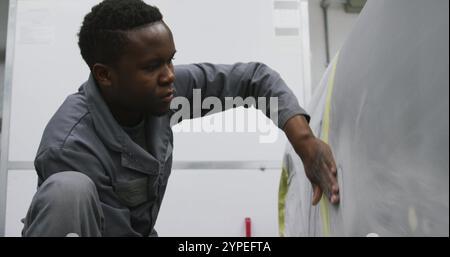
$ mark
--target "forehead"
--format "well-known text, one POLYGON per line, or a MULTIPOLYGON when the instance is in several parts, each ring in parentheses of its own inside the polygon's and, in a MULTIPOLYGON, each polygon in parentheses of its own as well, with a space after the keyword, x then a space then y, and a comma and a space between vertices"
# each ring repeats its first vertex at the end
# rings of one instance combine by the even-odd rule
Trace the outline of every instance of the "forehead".
POLYGON ((175 50, 172 34, 170 30, 164 22, 156 22, 127 32, 128 42, 125 50, 125 54, 129 57, 137 59, 160 58, 167 58, 171 56, 175 50))

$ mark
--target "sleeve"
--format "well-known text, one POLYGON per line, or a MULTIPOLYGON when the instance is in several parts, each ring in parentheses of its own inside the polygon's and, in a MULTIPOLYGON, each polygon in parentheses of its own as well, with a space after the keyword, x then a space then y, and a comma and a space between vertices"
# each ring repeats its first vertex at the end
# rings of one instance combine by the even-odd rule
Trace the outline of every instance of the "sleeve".
MULTIPOLYGON (((300 107, 297 99, 278 73, 263 63, 252 62, 250 63, 237 63, 229 65, 205 63, 182 65, 175 66, 175 70, 176 80, 174 85, 177 92, 175 100, 179 98, 178 96, 184 97, 190 106, 189 113, 177 116, 172 124, 179 122, 185 118, 195 118, 231 108, 242 106, 246 108, 253 106, 260 110, 280 128, 283 128, 286 122, 292 117, 296 115, 304 115, 309 122, 310 118, 304 109, 300 107), (218 99, 222 105, 221 108, 215 108, 210 111, 211 101, 206 101, 206 106, 204 100, 211 97, 218 99), (230 99, 239 97, 245 101, 234 101, 234 105, 226 104, 230 99), (249 97, 254 100, 254 104, 248 104, 252 101, 246 101, 249 97), (270 104, 273 99, 277 100, 277 105, 270 104), (260 99, 265 99, 262 103, 262 105, 260 99)), ((174 113, 179 112, 183 112, 178 108, 183 107, 182 101, 173 101, 171 107, 174 113)))

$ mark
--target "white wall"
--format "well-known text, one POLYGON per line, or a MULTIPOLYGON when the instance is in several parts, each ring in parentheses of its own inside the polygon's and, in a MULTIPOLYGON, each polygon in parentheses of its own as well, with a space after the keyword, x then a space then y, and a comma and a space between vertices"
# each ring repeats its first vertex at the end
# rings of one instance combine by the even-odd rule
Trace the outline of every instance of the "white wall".
POLYGON ((170 179, 167 190, 155 228, 161 236, 245 236, 245 218, 250 216, 252 224, 252 236, 278 237, 278 188, 280 177, 280 170, 267 170, 263 171, 253 170, 174 170, 170 179))
MULTIPOLYGON (((324 73, 327 66, 326 60, 325 43, 325 38, 323 14, 320 4, 321 0, 309 0, 310 43, 311 47, 311 71, 312 91, 318 85, 324 73)), ((335 1, 331 0, 331 4, 328 10, 328 27, 329 35, 330 57, 331 60, 343 44, 354 23, 355 23, 359 14, 347 13, 344 10, 344 5, 335 1)))

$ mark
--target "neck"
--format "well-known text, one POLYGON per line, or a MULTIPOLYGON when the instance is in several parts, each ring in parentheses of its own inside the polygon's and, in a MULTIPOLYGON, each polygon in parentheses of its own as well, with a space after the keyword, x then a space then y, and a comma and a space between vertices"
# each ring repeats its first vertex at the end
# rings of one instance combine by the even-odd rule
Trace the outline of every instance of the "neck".
POLYGON ((144 116, 142 113, 136 112, 127 111, 119 108, 115 106, 111 105, 108 104, 110 110, 113 116, 116 120, 121 126, 129 127, 133 127, 138 125, 142 120, 144 116))
POLYGON ((145 115, 141 112, 139 112, 127 110, 121 107, 117 102, 112 100, 112 98, 108 93, 103 90, 100 90, 101 94, 113 116, 116 120, 121 126, 132 127, 136 126, 137 125, 141 122, 145 115))

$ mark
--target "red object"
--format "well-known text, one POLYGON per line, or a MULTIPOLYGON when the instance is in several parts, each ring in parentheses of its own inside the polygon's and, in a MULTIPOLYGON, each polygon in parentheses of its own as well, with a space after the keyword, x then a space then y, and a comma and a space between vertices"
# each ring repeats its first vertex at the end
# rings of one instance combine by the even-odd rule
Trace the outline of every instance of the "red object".
POLYGON ((247 217, 245 219, 246 236, 247 237, 251 237, 251 218, 247 217))

